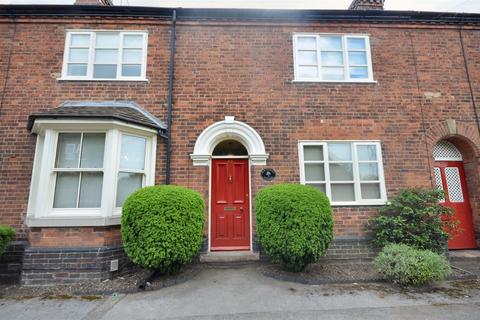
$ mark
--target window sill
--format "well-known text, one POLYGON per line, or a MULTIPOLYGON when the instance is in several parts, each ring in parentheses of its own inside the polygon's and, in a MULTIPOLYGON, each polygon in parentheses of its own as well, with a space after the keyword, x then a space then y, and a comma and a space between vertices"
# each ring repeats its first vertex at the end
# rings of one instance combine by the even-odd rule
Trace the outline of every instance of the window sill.
POLYGON ((369 206, 383 206, 387 204, 388 202, 389 201, 380 200, 382 201, 374 202, 332 202, 331 205, 333 207, 343 207, 364 206, 362 207, 369 206))
POLYGON ((26 225, 29 227, 66 227, 99 226, 105 226, 120 225, 121 220, 121 216, 109 216, 109 217, 94 215, 96 216, 82 216, 78 215, 76 216, 71 215, 71 216, 40 217, 27 216, 26 221, 26 225))
POLYGON ((91 82, 141 82, 150 83, 149 79, 144 78, 138 79, 107 79, 79 78, 57 78, 56 80, 59 82, 72 81, 91 82))
POLYGON ((330 83, 337 84, 375 84, 379 83, 375 80, 326 80, 304 80, 296 79, 291 81, 293 83, 324 83, 328 84, 330 83))

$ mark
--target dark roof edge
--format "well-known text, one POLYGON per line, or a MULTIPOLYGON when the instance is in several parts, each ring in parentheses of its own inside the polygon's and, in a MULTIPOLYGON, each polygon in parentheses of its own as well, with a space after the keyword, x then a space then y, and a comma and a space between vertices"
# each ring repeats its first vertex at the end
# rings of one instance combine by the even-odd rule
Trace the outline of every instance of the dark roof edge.
POLYGON ((61 104, 60 107, 68 107, 72 108, 77 107, 116 107, 121 108, 121 107, 133 109, 140 113, 147 118, 152 122, 158 126, 156 127, 163 130, 167 130, 166 124, 161 121, 133 101, 127 100, 118 100, 114 101, 66 101, 61 104))
POLYGON ((76 115, 63 115, 33 114, 28 117, 27 126, 27 130, 32 130, 36 119, 81 119, 94 120, 103 119, 118 120, 127 123, 141 126, 156 130, 159 134, 162 138, 165 132, 165 129, 152 125, 150 125, 140 122, 135 121, 135 120, 117 115, 80 115, 82 114, 76 115))
MULTIPOLYGON (((220 19, 237 20, 284 21, 296 22, 301 21, 342 21, 357 22, 416 23, 439 24, 480 24, 480 14, 470 13, 435 12, 401 11, 377 10, 278 10, 256 9, 233 9, 177 8, 177 19, 186 20, 220 19)), ((71 16, 133 17, 154 18, 170 18, 174 8, 119 6, 92 6, 70 5, 0 5, 0 16, 7 17, 49 17, 53 18, 71 16)))

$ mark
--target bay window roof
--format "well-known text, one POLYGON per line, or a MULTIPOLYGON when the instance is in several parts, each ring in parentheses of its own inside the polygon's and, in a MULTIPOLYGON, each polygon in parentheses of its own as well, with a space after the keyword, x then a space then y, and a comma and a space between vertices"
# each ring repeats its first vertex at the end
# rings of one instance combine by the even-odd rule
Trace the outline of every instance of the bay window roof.
POLYGON ((161 121, 139 106, 131 101, 107 101, 103 102, 83 101, 67 101, 58 107, 47 111, 34 113, 29 116, 27 127, 30 130, 32 130, 37 119, 66 119, 89 120, 101 119, 118 120, 129 124, 133 124, 156 130, 162 137, 166 131, 166 125, 161 121))

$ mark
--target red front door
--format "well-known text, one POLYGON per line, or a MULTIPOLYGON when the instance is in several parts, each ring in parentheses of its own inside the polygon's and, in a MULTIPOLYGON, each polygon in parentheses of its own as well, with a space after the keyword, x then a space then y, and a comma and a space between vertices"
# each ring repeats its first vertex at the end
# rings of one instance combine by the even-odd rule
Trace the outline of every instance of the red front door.
POLYGON ((435 178, 437 186, 444 190, 446 195, 443 203, 454 210, 454 219, 459 221, 459 233, 448 242, 448 249, 468 249, 477 248, 472 218, 472 213, 465 176, 463 162, 459 161, 436 161, 434 167, 435 178))
POLYGON ((249 200, 249 182, 248 159, 213 159, 212 164, 211 207, 211 250, 250 250, 250 223, 249 200))

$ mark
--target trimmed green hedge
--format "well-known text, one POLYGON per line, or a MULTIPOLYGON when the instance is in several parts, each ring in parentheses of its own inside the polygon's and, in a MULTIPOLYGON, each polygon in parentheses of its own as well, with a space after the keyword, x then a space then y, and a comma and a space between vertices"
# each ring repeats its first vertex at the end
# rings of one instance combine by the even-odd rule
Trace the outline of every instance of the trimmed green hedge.
POLYGON ((0 226, 0 256, 3 255, 13 239, 15 235, 15 232, 13 228, 7 226, 1 225, 0 226))
POLYGON ((198 253, 202 245, 205 215, 205 208, 203 198, 195 191, 180 186, 165 185, 159 186, 146 187, 135 192, 125 201, 122 214, 121 229, 122 238, 125 251, 133 262, 145 268, 157 269, 163 272, 174 272, 182 265, 190 262, 198 253))
POLYGON ((419 286, 437 280, 444 280, 452 272, 449 264, 445 257, 428 250, 417 249, 403 244, 389 244, 383 248, 382 252, 374 259, 374 264, 385 276, 389 280, 407 286, 419 286))
POLYGON ((333 219, 332 210, 328 198, 316 188, 309 186, 294 184, 280 184, 264 188, 259 191, 255 199, 256 228, 260 243, 272 262, 280 264, 290 271, 301 271, 310 263, 316 262, 326 251, 333 238, 333 219))

